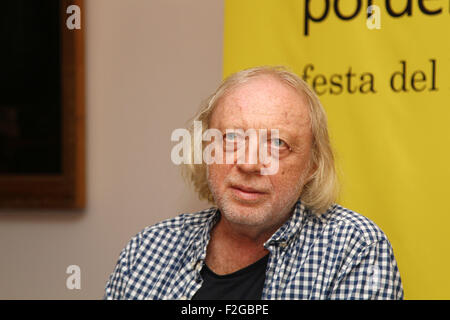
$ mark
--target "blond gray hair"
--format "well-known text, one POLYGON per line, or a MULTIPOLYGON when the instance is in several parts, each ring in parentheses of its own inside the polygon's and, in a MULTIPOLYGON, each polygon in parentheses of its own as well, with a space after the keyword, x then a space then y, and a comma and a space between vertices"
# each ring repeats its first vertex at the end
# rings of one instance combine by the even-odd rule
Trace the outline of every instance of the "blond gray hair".
MULTIPOLYGON (((225 79, 212 95, 207 98, 201 105, 199 110, 190 123, 189 130, 192 137, 194 132, 194 121, 201 121, 203 132, 208 129, 212 114, 222 98, 228 93, 239 85, 259 76, 268 75, 274 77, 283 83, 295 89, 300 95, 304 95, 308 102, 312 135, 311 165, 313 169, 313 173, 304 186, 300 195, 301 202, 313 212, 318 215, 324 212, 335 202, 338 191, 338 184, 335 163, 328 132, 326 114, 316 94, 305 81, 283 66, 261 66, 240 71, 231 75, 225 79)), ((183 177, 192 184, 200 199, 208 200, 211 204, 215 204, 212 194, 208 186, 206 170, 206 165, 203 161, 202 164, 186 164, 182 166, 183 177)), ((192 153, 195 148, 191 147, 192 153)))

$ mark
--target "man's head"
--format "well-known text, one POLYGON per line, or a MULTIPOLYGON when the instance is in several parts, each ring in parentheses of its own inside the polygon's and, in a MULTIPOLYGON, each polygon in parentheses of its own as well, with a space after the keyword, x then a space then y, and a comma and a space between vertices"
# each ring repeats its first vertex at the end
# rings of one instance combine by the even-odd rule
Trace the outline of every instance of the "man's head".
MULTIPOLYGON (((287 219, 296 201, 300 198, 304 204, 318 214, 326 210, 334 201, 336 193, 336 178, 333 156, 329 141, 325 113, 317 97, 304 81, 294 74, 280 67, 258 67, 236 73, 227 78, 210 98, 205 102, 195 120, 202 121, 202 129, 217 129, 224 133, 229 129, 268 129, 278 129, 279 139, 273 140, 268 136, 268 144, 279 151, 277 173, 269 175, 261 175, 261 168, 267 165, 260 162, 255 164, 243 163, 188 165, 188 177, 193 183, 201 198, 205 198, 217 205, 228 220, 242 225, 259 226, 279 224, 287 219)), ((253 150, 246 147, 246 160, 253 150)))

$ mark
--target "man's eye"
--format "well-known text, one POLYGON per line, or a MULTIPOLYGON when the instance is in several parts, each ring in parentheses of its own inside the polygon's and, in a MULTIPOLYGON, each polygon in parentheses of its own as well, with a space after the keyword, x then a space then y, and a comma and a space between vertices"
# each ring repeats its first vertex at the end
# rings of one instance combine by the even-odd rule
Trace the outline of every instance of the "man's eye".
POLYGON ((286 143, 281 139, 273 139, 271 140, 272 146, 277 147, 279 148, 287 146, 286 145, 286 143))
POLYGON ((229 142, 236 143, 241 143, 245 138, 237 132, 228 132, 224 135, 224 139, 229 142))
POLYGON ((225 134, 225 139, 228 140, 232 141, 236 140, 237 136, 238 135, 234 132, 230 132, 225 134))

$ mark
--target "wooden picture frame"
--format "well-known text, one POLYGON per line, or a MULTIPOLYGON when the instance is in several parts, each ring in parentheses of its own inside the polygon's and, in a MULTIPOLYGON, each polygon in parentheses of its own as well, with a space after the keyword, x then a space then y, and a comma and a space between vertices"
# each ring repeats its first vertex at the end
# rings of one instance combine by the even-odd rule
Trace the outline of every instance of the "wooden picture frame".
MULTIPOLYGON (((0 208, 85 208, 85 201, 85 114, 84 31, 84 19, 83 0, 57 0, 59 7, 54 13, 58 12, 59 26, 59 48, 60 92, 54 92, 59 97, 61 112, 58 120, 60 124, 54 123, 55 127, 59 127, 60 138, 59 167, 58 172, 43 173, 39 172, 20 173, 16 172, 0 172, 0 208), (69 29, 66 23, 69 16, 67 8, 72 5, 77 5, 81 10, 81 29, 69 29)), ((24 1, 21 5, 27 5, 24 1)), ((23 29, 22 25, 17 27, 23 29)))

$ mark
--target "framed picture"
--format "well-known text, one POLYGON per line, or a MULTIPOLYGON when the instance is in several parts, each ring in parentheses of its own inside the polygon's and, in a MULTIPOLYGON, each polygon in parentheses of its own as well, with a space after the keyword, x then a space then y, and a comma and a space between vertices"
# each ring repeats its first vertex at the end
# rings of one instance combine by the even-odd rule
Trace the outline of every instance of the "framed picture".
POLYGON ((0 53, 0 208, 83 208, 85 204, 85 140, 84 49, 83 0, 3 0, 0 12, 0 36, 2 40, 0 53))

